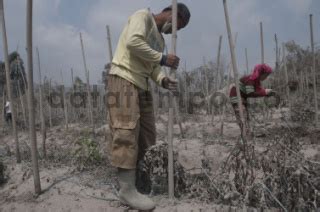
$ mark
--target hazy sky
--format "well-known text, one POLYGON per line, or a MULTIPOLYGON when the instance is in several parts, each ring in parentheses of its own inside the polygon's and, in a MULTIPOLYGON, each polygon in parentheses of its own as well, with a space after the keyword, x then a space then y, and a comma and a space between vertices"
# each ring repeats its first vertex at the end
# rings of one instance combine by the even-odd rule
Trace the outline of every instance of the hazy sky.
MULTIPOLYGON (((91 83, 97 83, 101 78, 101 72, 104 66, 109 60, 106 36, 106 24, 111 27, 113 49, 115 50, 120 33, 128 17, 137 10, 150 7, 153 13, 159 12, 172 2, 168 0, 39 0, 34 0, 34 47, 38 46, 40 51, 43 74, 61 82, 60 71, 63 71, 64 82, 71 82, 70 68, 74 68, 75 75, 85 78, 79 38, 79 32, 83 33, 84 43, 86 51, 88 67, 91 75, 91 83)), ((229 0, 228 3, 233 33, 238 33, 237 52, 238 66, 242 72, 245 68, 245 48, 248 48, 250 68, 261 61, 260 56, 259 24, 261 20, 264 25, 265 51, 266 63, 274 64, 274 34, 277 33, 280 42, 294 40, 299 44, 306 47, 310 44, 309 23, 309 14, 314 13, 315 42, 320 43, 320 0, 229 0)), ((215 60, 217 53, 219 35, 223 35, 223 56, 229 60, 229 53, 222 0, 180 0, 189 6, 192 16, 189 25, 178 34, 178 54, 183 62, 187 61, 188 70, 194 68, 202 64, 204 57, 208 60, 215 60)), ((26 0, 4 0, 7 30, 10 52, 18 49, 24 60, 26 62, 25 49, 25 34, 26 0)), ((35 62, 35 81, 38 81, 37 67, 35 62)), ((170 48, 171 36, 166 36, 167 43, 170 48)), ((1 41, 0 59, 3 60, 2 45, 1 41)))

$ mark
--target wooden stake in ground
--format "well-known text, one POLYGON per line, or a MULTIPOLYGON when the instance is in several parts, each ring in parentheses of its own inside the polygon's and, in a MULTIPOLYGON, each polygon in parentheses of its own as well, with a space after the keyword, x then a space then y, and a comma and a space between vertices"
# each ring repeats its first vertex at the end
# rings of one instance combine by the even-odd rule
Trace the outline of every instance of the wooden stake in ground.
POLYGON ((314 40, 313 23, 313 16, 314 15, 310 14, 310 27, 311 41, 312 57, 312 62, 313 80, 314 97, 315 115, 315 123, 317 127, 318 125, 318 103, 317 90, 316 73, 316 62, 315 47, 314 40))
MULTIPOLYGON (((226 116, 225 114, 226 112, 226 102, 223 106, 222 113, 222 115, 220 127, 220 136, 223 137, 224 129, 224 124, 226 116)), ((228 75, 227 82, 227 87, 229 88, 231 79, 231 66, 229 71, 228 69, 227 71, 228 75)), ((227 89, 226 88, 225 95, 228 96, 229 94, 229 89, 227 89)))
POLYGON ((25 112, 24 101, 24 100, 21 89, 20 84, 21 83, 17 83, 18 91, 20 101, 21 107, 22 112, 24 121, 24 126, 27 127, 27 120, 25 112))
POLYGON ((86 76, 87 86, 87 93, 88 97, 87 98, 89 107, 88 108, 88 115, 90 122, 90 123, 94 130, 93 116, 92 107, 91 97, 90 86, 89 73, 89 69, 88 71, 86 60, 84 47, 83 42, 82 35, 80 32, 80 39, 82 52, 84 67, 86 76))
POLYGON ((218 54, 217 55, 217 71, 215 81, 215 89, 216 91, 220 89, 220 87, 221 83, 219 79, 220 67, 221 50, 222 44, 222 40, 223 36, 221 35, 219 38, 218 54))
MULTIPOLYGON (((243 126, 245 122, 243 110, 243 106, 241 96, 240 90, 238 73, 237 62, 235 53, 234 49, 234 45, 231 28, 228 12, 227 1, 225 0, 223 0, 225 16, 226 23, 228 34, 229 43, 233 69, 235 83, 236 85, 236 90, 238 98, 238 104, 240 112, 240 117, 243 124, 243 126)), ((246 131, 244 128, 246 127, 242 127, 241 132, 242 130, 242 136, 245 137, 246 137, 246 131)))
POLYGON ((275 34, 275 38, 276 50, 276 69, 278 72, 279 68, 279 59, 280 57, 279 52, 278 41, 277 34, 275 34))
POLYGON ((248 55, 247 48, 245 48, 246 64, 246 74, 247 76, 250 72, 249 68, 248 55))
POLYGON ((17 163, 21 163, 21 159, 19 145, 18 135, 16 123, 16 113, 15 106, 13 98, 13 91, 11 82, 10 71, 9 57, 8 48, 7 36, 6 32, 5 19, 4 9, 3 0, 0 0, 0 14, 1 24, 2 30, 3 50, 5 61, 6 82, 8 94, 8 98, 11 105, 12 119, 12 130, 16 145, 16 157, 17 163))
POLYGON ((33 24, 32 19, 33 0, 27 0, 27 53, 28 75, 28 100, 29 122, 29 130, 31 143, 32 163, 35 191, 38 194, 42 193, 41 192, 41 188, 39 171, 38 164, 38 159, 37 144, 35 126, 35 117, 34 96, 33 73, 33 38, 32 34, 33 24))
MULTIPOLYGON (((215 79, 215 89, 213 90, 218 91, 220 87, 220 84, 222 84, 222 79, 218 79, 220 74, 219 75, 220 71, 220 58, 221 54, 222 38, 224 37, 220 36, 219 38, 219 42, 217 58, 217 67, 215 79), (221 80, 221 82, 219 81, 221 80)), ((214 118, 215 112, 213 105, 212 106, 211 101, 209 97, 209 104, 212 109, 212 112, 211 116, 212 115, 211 123, 213 126, 214 122, 214 118)))
POLYGON ((38 48, 36 48, 37 54, 38 63, 39 77, 39 94, 40 110, 41 128, 42 139, 43 157, 46 158, 46 128, 44 112, 43 105, 43 95, 42 80, 41 71, 40 56, 38 48))
POLYGON ((65 127, 68 131, 68 113, 67 102, 65 92, 65 88, 64 84, 62 70, 61 73, 61 81, 62 89, 63 99, 64 105, 63 105, 65 120, 65 127))
POLYGON ((49 81, 49 124, 51 129, 53 125, 52 122, 52 114, 51 99, 52 101, 51 96, 52 82, 51 78, 49 81))
MULTIPOLYGON (((260 34, 261 50, 261 64, 264 64, 265 62, 265 58, 264 54, 265 56, 264 47, 264 39, 263 28, 263 24, 264 23, 260 22, 260 34)), ((267 112, 266 106, 267 105, 263 104, 263 114, 264 116, 268 113, 267 112)), ((264 122, 266 120, 265 116, 264 119, 263 118, 264 122)))
MULTIPOLYGON (((74 83, 74 77, 73 68, 71 68, 71 74, 72 90, 72 96, 76 95, 75 94, 74 83)), ((73 122, 76 118, 76 113, 75 109, 76 110, 73 106, 72 102, 71 102, 71 97, 70 99, 71 105, 70 103, 70 108, 72 116, 72 118, 73 122)))
MULTIPOLYGON (((172 102, 173 106, 174 107, 173 113, 175 116, 176 120, 178 123, 180 129, 181 137, 181 138, 185 138, 183 129, 182 125, 182 121, 179 115, 179 111, 178 104, 175 98, 171 96, 173 95, 169 92, 169 110, 170 108, 170 101, 173 100, 172 102), (177 113, 174 112, 175 111, 177 111, 177 113)), ((175 72, 171 70, 171 73, 167 74, 167 69, 165 69, 165 75, 168 76, 172 76, 173 79, 177 78, 175 76, 175 72)), ((166 45, 165 48, 166 54, 168 54, 168 49, 166 45)), ((176 41, 175 42, 176 44, 176 41)))
MULTIPOLYGON (((22 71, 22 62, 20 58, 20 56, 17 57, 18 69, 21 76, 22 76, 23 84, 24 91, 27 92, 27 84, 26 80, 24 76, 24 73, 22 71)), ((23 112, 24 119, 25 125, 26 129, 27 127, 27 122, 26 107, 24 103, 24 95, 26 95, 26 92, 22 97, 21 95, 21 104, 23 112)), ((20 89, 20 94, 22 95, 22 93, 20 89)), ((20 88, 21 90, 20 84, 19 86, 19 82, 18 85, 20 88)))
POLYGON ((286 52, 285 45, 283 42, 283 55, 284 69, 285 75, 286 85, 285 83, 286 87, 285 85, 286 90, 286 94, 288 101, 289 108, 291 109, 290 91, 289 88, 289 79, 287 67, 287 63, 286 52))
MULTIPOLYGON (((1 114, 4 114, 5 106, 4 108, 6 101, 5 92, 5 88, 3 88, 2 96, 3 98, 2 97, 1 108, 1 114)), ((2 130, 4 134, 5 128, 5 117, 3 116, 1 116, 2 124, 2 130)))
MULTIPOLYGON (((224 93, 227 97, 229 94, 229 89, 231 82, 231 75, 232 69, 231 65, 232 61, 231 60, 229 66, 228 64, 227 73, 227 86, 226 84, 227 89, 225 89, 225 93, 224 93)), ((226 117, 226 105, 227 107, 226 102, 223 106, 222 111, 222 116, 220 122, 221 123, 220 128, 220 136, 223 137, 224 128, 224 124, 226 117)), ((234 39, 234 49, 236 48, 237 40, 237 32, 234 39)))
MULTIPOLYGON (((202 90, 202 94, 203 92, 207 98, 209 95, 209 69, 207 65, 206 60, 207 59, 203 58, 203 65, 204 63, 203 68, 204 72, 201 71, 201 76, 202 74, 201 80, 204 79, 204 86, 205 87, 201 86, 202 90)), ((207 109, 206 107, 207 115, 208 115, 210 111, 210 100, 208 97, 206 103, 207 109)))
POLYGON ((301 92, 301 97, 305 96, 304 95, 304 85, 305 81, 304 83, 303 68, 301 71, 300 69, 299 80, 301 92))
POLYGON ((186 113, 189 113, 189 94, 188 96, 189 92, 188 85, 189 81, 187 71, 187 63, 185 60, 184 71, 183 70, 185 77, 185 89, 184 87, 185 93, 185 101, 186 113))
POLYGON ((263 64, 265 63, 264 52, 264 43, 263 28, 263 24, 264 23, 260 22, 260 35, 261 49, 261 63, 263 64))
POLYGON ((110 63, 112 63, 113 58, 112 45, 111 38, 111 34, 109 25, 106 26, 107 30, 107 35, 108 43, 109 51, 109 55, 110 63))
MULTIPOLYGON (((110 65, 112 64, 113 56, 112 48, 111 35, 110 29, 109 25, 106 26, 107 30, 107 35, 108 43, 109 55, 110 65)), ((107 118, 106 120, 108 121, 110 117, 108 115, 106 116, 107 118)), ((107 115, 107 111, 108 111, 107 109, 105 110, 106 112, 107 115)), ((103 105, 108 105, 104 103, 103 105)))
MULTIPOLYGON (((174 103, 175 99, 172 93, 170 93, 169 102, 169 113, 168 134, 168 180, 169 198, 172 199, 174 198, 174 171, 173 150, 173 129, 174 109, 174 103)), ((176 53, 177 32, 177 0, 173 0, 172 3, 172 39, 171 54, 175 55, 176 53)), ((170 77, 175 80, 175 70, 171 69, 170 73, 170 77)))

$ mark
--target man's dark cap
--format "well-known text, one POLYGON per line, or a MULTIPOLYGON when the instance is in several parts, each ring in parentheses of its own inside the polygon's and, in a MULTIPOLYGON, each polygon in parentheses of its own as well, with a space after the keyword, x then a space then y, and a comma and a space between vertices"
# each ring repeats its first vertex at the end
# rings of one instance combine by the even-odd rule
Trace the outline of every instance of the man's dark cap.
MULTIPOLYGON (((191 16, 191 14, 188 8, 185 4, 181 3, 179 3, 177 4, 178 12, 178 17, 182 18, 185 22, 186 26, 188 24, 191 16)), ((163 10, 163 12, 167 11, 171 11, 172 9, 172 5, 168 7, 163 10)))

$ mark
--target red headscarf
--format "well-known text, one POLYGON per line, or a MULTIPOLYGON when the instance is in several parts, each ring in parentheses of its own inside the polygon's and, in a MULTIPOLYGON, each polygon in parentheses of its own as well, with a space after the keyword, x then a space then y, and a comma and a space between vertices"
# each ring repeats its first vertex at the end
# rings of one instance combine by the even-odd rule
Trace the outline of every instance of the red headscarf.
POLYGON ((253 72, 250 76, 249 79, 255 81, 258 79, 259 79, 260 76, 265 73, 270 74, 272 73, 272 68, 269 66, 265 64, 258 64, 260 65, 256 65, 253 72))

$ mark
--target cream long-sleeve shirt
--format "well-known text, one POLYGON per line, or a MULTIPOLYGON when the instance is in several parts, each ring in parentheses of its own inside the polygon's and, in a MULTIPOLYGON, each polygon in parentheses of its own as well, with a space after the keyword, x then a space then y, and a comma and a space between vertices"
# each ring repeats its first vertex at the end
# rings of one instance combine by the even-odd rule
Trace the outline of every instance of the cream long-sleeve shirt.
POLYGON ((117 75, 129 81, 143 90, 149 90, 148 83, 148 78, 150 78, 158 84, 161 85, 163 79, 165 75, 161 68, 160 63, 165 44, 164 39, 158 29, 153 16, 148 10, 139 10, 130 17, 120 37, 118 44, 112 63, 110 74, 117 75))

